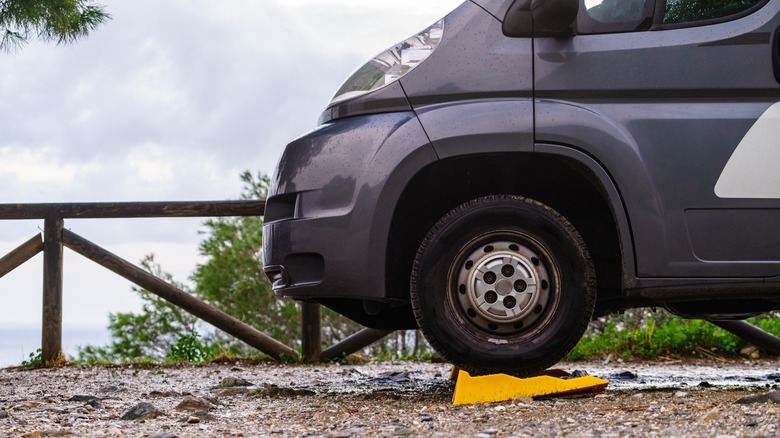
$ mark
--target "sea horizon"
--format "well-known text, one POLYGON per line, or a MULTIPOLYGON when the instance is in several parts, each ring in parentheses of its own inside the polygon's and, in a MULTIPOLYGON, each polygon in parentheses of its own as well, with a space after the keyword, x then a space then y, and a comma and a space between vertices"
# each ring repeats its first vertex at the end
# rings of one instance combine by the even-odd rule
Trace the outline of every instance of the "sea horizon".
MULTIPOLYGON (((0 368, 19 365, 25 360, 29 360, 30 354, 35 354, 36 350, 41 347, 41 322, 23 322, 21 323, 0 323, 0 368)), ((107 328, 107 324, 70 324, 64 323, 63 328, 62 344, 63 351, 70 360, 76 358, 78 349, 87 345, 104 346, 110 341, 110 335, 107 328)))

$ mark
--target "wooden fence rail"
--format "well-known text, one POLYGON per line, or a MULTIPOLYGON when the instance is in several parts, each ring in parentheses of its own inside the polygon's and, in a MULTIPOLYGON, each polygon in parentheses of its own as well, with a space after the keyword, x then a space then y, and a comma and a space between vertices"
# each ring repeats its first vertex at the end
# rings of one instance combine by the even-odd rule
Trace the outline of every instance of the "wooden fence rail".
MULTIPOLYGON (((274 358, 294 358, 299 355, 295 350, 235 318, 213 307, 76 234, 64 228, 64 219, 82 219, 188 217, 262 216, 266 207, 264 200, 241 201, 163 202, 81 203, 0 204, 0 220, 44 219, 43 239, 37 234, 0 259, 0 278, 12 271, 40 252, 44 252, 41 359, 46 367, 64 361, 62 349, 62 320, 63 248, 66 247, 127 279, 274 358)), ((321 341, 320 305, 312 303, 302 303, 302 354, 307 361, 315 362, 324 359, 334 359, 359 350, 391 333, 387 331, 364 329, 322 352, 321 341)))

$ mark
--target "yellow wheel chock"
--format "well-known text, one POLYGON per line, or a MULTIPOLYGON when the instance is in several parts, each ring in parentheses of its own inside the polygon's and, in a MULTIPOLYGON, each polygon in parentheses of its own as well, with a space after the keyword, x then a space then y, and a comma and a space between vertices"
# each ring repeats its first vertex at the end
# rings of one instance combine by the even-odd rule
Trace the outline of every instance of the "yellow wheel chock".
MULTIPOLYGON (((566 380, 548 375, 543 375, 527 378, 519 378, 503 374, 496 374, 473 377, 463 370, 458 371, 453 400, 455 405, 505 401, 518 397, 556 396, 601 393, 606 389, 608 381, 592 376, 579 377, 566 380)), ((452 370, 454 375, 456 370, 452 370)))

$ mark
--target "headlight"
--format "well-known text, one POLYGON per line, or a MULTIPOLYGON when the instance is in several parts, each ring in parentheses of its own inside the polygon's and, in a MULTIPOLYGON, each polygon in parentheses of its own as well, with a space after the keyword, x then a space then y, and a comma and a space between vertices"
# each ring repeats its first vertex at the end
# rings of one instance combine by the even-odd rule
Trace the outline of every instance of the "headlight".
POLYGON ((379 54, 354 71, 339 89, 331 101, 331 105, 341 101, 361 95, 385 86, 399 79, 428 57, 438 45, 442 38, 444 26, 444 20, 440 20, 428 28, 379 54))

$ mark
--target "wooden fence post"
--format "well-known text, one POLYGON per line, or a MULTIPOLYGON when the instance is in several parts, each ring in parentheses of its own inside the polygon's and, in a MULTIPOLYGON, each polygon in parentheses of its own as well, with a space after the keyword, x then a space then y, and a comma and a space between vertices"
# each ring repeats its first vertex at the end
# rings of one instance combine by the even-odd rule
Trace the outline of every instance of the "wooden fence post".
POLYGON ((44 243, 43 284, 41 357, 44 366, 53 366, 66 360, 62 350, 62 309, 63 301, 62 297, 63 259, 63 245, 62 236, 64 225, 63 219, 53 212, 44 219, 44 243))
POLYGON ((309 302, 301 302, 302 326, 302 353, 305 361, 311 363, 319 362, 322 351, 321 318, 321 304, 309 302))
POLYGON ((325 350, 321 356, 321 360, 335 360, 340 359, 345 356, 356 352, 380 340, 395 330, 382 330, 378 329, 364 328, 325 350))
POLYGON ((299 355, 293 349, 270 337, 232 316, 207 304, 191 295, 104 249, 66 229, 62 234, 65 245, 72 250, 127 279, 216 327, 267 354, 278 359, 284 358, 293 359, 299 355))

